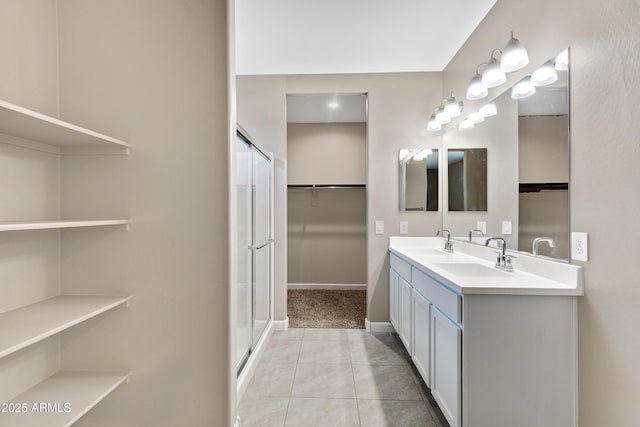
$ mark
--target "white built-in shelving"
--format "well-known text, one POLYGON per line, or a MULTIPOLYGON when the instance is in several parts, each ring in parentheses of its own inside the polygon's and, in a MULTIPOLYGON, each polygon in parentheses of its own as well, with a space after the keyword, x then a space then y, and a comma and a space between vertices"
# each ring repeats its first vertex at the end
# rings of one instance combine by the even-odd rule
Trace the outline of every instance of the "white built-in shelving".
POLYGON ((9 231, 43 230, 50 229, 78 228, 122 225, 128 227, 132 221, 128 219, 116 219, 114 220, 49 220, 27 221, 0 221, 0 232, 9 231))
MULTIPOLYGON (((0 412, 0 425, 23 426, 70 426, 121 384, 129 379, 130 373, 61 371, 25 391, 16 389, 17 396, 11 399, 11 403, 26 403, 26 412, 0 412), (41 403, 50 403, 45 407, 39 407, 41 403)), ((0 314, 0 359, 10 355, 18 360, 30 354, 18 352, 36 343, 113 309, 128 306, 130 296, 96 296, 60 295, 0 314)), ((88 154, 93 155, 130 154, 131 145, 121 140, 0 100, 0 143, 60 155, 88 154)), ((86 220, 50 219, 46 220, 24 220, 0 221, 0 232, 114 226, 123 226, 128 231, 131 219, 92 219, 86 220)), ((91 288, 89 294, 95 294, 98 290, 91 288)), ((0 293, 0 298, 8 297, 0 293)), ((10 201, 0 200, 3 204, 10 201)))
POLYGON ((39 426, 58 427, 66 427, 71 425, 124 382, 128 380, 131 374, 122 372, 118 373, 74 371, 60 371, 52 376, 12 399, 7 403, 9 412, 0 413, 0 424, 15 427, 39 426), (26 412, 15 412, 20 404, 19 410, 26 410, 26 412))
POLYGON ((40 302, 0 314, 0 358, 17 351, 107 311, 129 303, 130 297, 84 296, 58 296, 40 302))
POLYGON ((69 154, 94 150, 101 151, 106 153, 129 154, 131 145, 123 141, 28 109, 0 100, 0 133, 3 137, 2 141, 7 143, 25 146, 29 148, 38 148, 38 144, 43 144, 62 154, 69 154))

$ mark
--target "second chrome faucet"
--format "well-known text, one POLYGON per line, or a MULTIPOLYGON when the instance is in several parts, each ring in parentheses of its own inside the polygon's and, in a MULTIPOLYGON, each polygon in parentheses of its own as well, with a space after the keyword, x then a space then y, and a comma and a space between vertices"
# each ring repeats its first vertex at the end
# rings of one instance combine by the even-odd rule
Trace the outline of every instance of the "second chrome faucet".
POLYGON ((503 238, 499 237, 491 237, 485 241, 485 246, 488 246, 490 242, 494 240, 502 243, 502 251, 497 253, 497 258, 495 266, 497 268, 509 272, 513 272, 514 270, 512 262, 512 256, 506 254, 506 242, 503 238))

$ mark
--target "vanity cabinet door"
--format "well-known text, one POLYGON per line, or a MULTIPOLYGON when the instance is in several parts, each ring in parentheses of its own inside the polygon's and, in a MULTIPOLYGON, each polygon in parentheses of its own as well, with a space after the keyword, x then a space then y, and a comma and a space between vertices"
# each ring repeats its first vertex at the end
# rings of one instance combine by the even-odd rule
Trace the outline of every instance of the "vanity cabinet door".
POLYGON ((431 392, 451 427, 461 426, 461 336, 462 331, 458 326, 446 317, 436 308, 432 307, 431 316, 431 392))
POLYGON ((412 344, 413 350, 412 359, 418 371, 419 371, 427 386, 431 388, 430 373, 430 339, 431 327, 430 329, 432 304, 418 292, 414 288, 412 293, 413 309, 413 340, 412 344))
POLYGON ((410 284, 401 277, 400 276, 399 283, 399 335, 406 349, 411 356, 412 354, 411 340, 412 336, 412 288, 410 284))
POLYGON ((399 300, 398 296, 399 288, 399 274, 394 270, 390 268, 389 293, 389 300, 390 304, 389 309, 390 321, 396 332, 399 332, 398 317, 398 313, 399 309, 398 304, 399 300))

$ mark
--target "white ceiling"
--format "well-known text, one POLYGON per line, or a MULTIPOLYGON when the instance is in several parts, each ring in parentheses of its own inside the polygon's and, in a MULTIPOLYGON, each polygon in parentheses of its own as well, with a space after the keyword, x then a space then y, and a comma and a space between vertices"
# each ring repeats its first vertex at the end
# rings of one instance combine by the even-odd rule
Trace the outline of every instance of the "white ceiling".
POLYGON ((335 123, 339 122, 346 123, 367 122, 367 99, 366 95, 307 95, 303 96, 295 95, 289 95, 287 98, 287 122, 292 123, 335 123), (331 102, 338 104, 335 108, 328 107, 331 102))
POLYGON ((236 0, 236 72, 241 75, 254 74, 303 74, 442 71, 497 0, 268 0, 236 0))

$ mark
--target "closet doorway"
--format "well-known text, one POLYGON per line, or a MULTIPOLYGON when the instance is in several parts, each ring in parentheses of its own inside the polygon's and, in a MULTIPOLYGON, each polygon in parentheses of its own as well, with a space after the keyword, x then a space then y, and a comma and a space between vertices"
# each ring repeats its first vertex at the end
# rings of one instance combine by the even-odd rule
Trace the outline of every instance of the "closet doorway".
POLYGON ((287 155, 288 277, 287 310, 290 327, 317 328, 344 328, 361 329, 365 327, 367 276, 367 202, 366 198, 367 108, 367 94, 287 95, 287 155))

